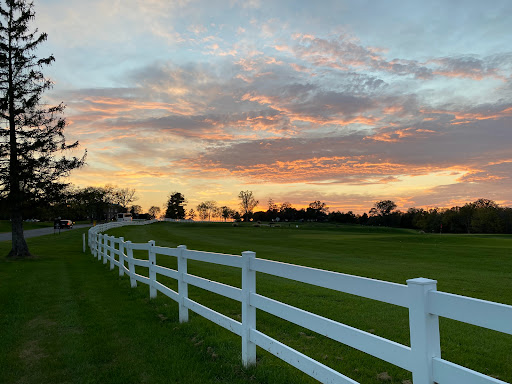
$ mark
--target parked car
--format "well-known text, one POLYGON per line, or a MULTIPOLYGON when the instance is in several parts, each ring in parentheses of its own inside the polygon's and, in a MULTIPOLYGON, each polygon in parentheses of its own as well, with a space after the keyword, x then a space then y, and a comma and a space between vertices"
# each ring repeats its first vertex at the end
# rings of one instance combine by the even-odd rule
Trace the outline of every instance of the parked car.
POLYGON ((56 220, 54 223, 54 228, 56 229, 61 228, 66 228, 70 229, 72 228, 74 223, 70 220, 64 220, 60 219, 62 220, 56 220))

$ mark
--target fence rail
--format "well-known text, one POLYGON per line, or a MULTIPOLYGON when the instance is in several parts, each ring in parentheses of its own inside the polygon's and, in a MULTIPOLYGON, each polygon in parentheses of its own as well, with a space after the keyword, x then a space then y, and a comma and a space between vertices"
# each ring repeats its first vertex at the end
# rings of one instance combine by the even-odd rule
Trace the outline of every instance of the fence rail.
POLYGON ((103 224, 89 229, 88 244, 94 257, 106 264, 110 261, 110 269, 119 268, 119 275, 128 274, 132 288, 139 282, 149 285, 151 299, 159 292, 179 303, 179 317, 181 322, 187 322, 189 310, 229 330, 242 338, 242 361, 245 367, 256 363, 256 346, 260 347, 323 383, 343 383, 358 384, 354 380, 322 364, 257 330, 256 321, 256 309, 269 313, 412 372, 414 384, 508 384, 502 381, 442 359, 440 349, 439 316, 456 320, 512 335, 512 306, 436 291, 436 280, 421 278, 408 280, 406 285, 393 283, 334 272, 256 258, 254 252, 246 251, 240 256, 189 250, 184 245, 174 248, 156 246, 154 240, 147 243, 135 243, 101 233, 113 228, 128 225, 147 225, 155 221, 140 222, 119 222, 103 224), (411 348, 395 342, 280 302, 256 293, 256 272, 277 276, 408 308, 411 343, 411 348), (242 289, 187 273, 187 259, 223 265, 241 269, 242 289), (240 302, 242 306, 242 322, 237 321, 188 298, 188 285, 192 285, 240 302), (177 259, 178 270, 156 265, 156 255, 166 255, 177 259), (157 280, 157 274, 178 280, 178 293, 157 280), (147 260, 134 258, 133 250, 148 252, 147 260), (135 273, 135 266, 148 268, 148 277, 135 273))

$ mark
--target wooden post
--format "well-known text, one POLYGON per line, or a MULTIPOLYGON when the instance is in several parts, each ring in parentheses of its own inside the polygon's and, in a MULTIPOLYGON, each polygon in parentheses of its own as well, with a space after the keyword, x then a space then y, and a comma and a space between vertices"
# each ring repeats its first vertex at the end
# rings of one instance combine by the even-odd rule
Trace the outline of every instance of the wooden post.
POLYGON ((131 241, 127 241, 126 244, 127 252, 128 262, 130 277, 130 283, 132 288, 138 287, 137 286, 137 282, 134 276, 135 276, 135 266, 133 263, 133 250, 131 247, 131 241))
POLYGON ((185 275, 188 273, 187 268, 187 259, 185 254, 187 249, 186 245, 181 245, 176 248, 180 249, 178 260, 178 283, 179 305, 179 319, 180 323, 188 322, 189 318, 189 314, 188 309, 185 305, 185 301, 188 297, 188 284, 184 280, 185 275))
POLYGON ((120 252, 119 260, 120 264, 119 269, 119 275, 120 277, 124 276, 125 257, 124 254, 124 237, 120 237, 119 240, 119 254, 120 252))
POLYGON ((82 237, 83 239, 83 253, 87 252, 86 251, 86 236, 84 232, 82 237))
POLYGON ((411 279, 406 281, 410 292, 410 297, 409 316, 412 359, 413 363, 412 372, 414 384, 434 384, 433 375, 433 364, 432 359, 435 357, 441 357, 439 326, 438 316, 428 313, 427 308, 427 296, 430 291, 436 291, 436 287, 437 281, 423 278, 411 279))
POLYGON ((148 242, 149 246, 148 254, 149 266, 149 275, 150 283, 149 281, 150 293, 150 299, 158 297, 157 296, 157 291, 155 281, 156 283, 156 273, 153 268, 154 265, 155 267, 156 261, 156 255, 152 248, 154 245, 155 247, 155 241, 151 240, 148 242))
POLYGON ((251 260, 255 259, 255 252, 250 251, 242 252, 242 335, 242 364, 246 367, 256 364, 256 345, 250 341, 250 329, 256 329, 256 308, 250 305, 250 294, 256 292, 256 272, 250 268, 251 260))

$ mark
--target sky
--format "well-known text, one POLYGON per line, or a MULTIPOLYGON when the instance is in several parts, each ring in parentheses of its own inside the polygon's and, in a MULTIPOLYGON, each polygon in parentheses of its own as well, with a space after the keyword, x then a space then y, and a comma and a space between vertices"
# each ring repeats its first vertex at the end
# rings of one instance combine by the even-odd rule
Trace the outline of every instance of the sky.
POLYGON ((170 192, 183 192, 191 209, 206 199, 236 208, 238 191, 251 190, 264 210, 269 198, 301 208, 318 199, 334 210, 367 212, 377 200, 392 199, 402 211, 410 207, 451 207, 487 197, 505 206, 512 206, 512 1, 376 1, 308 1, 76 0, 35 0, 35 26, 49 35, 38 55, 54 54, 56 62, 44 72, 56 85, 46 96, 49 103, 66 103, 66 138, 80 141, 82 150, 87 149, 87 166, 73 172, 69 181, 78 186, 113 184, 136 189, 143 210, 153 205, 163 207, 170 192))

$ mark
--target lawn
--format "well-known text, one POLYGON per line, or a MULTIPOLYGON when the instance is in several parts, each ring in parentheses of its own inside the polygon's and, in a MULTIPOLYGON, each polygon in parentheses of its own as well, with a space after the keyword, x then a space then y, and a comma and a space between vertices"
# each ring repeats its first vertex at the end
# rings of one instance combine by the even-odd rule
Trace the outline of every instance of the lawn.
MULTIPOLYGON (((154 300, 148 300, 149 290, 145 285, 131 290, 127 277, 122 278, 89 255, 81 253, 81 230, 63 233, 55 243, 53 235, 28 240, 38 259, 19 262, 0 261, 0 382, 122 382, 275 383, 316 382, 276 358, 258 349, 257 368, 243 369, 240 362, 240 338, 192 313, 190 323, 178 324, 177 304, 161 294, 154 300)), ((161 223, 142 227, 124 227, 109 232, 136 242, 155 240, 157 245, 166 246, 187 245, 189 249, 238 254, 245 250, 255 251, 259 257, 401 283, 410 278, 427 277, 438 280, 438 290, 512 304, 512 238, 507 236, 427 235, 404 230, 326 225, 291 225, 278 228, 222 225, 161 223)), ((409 337, 407 311, 399 307, 265 275, 257 274, 259 293, 407 345, 409 337)), ((264 313, 258 311, 258 329, 362 383, 401 383, 412 378, 410 373, 338 343, 264 313)), ((442 357, 512 383, 512 336, 506 335, 441 318, 442 357)), ((240 272, 236 269, 190 261, 188 272, 240 287, 240 272)), ((190 286, 190 297, 233 318, 240 320, 240 304, 190 286)), ((174 260, 159 255, 158 264, 175 266, 174 260)), ((9 243, 0 243, 0 252, 7 253, 9 243)), ((175 288, 175 282, 169 281, 169 286, 175 288)))

